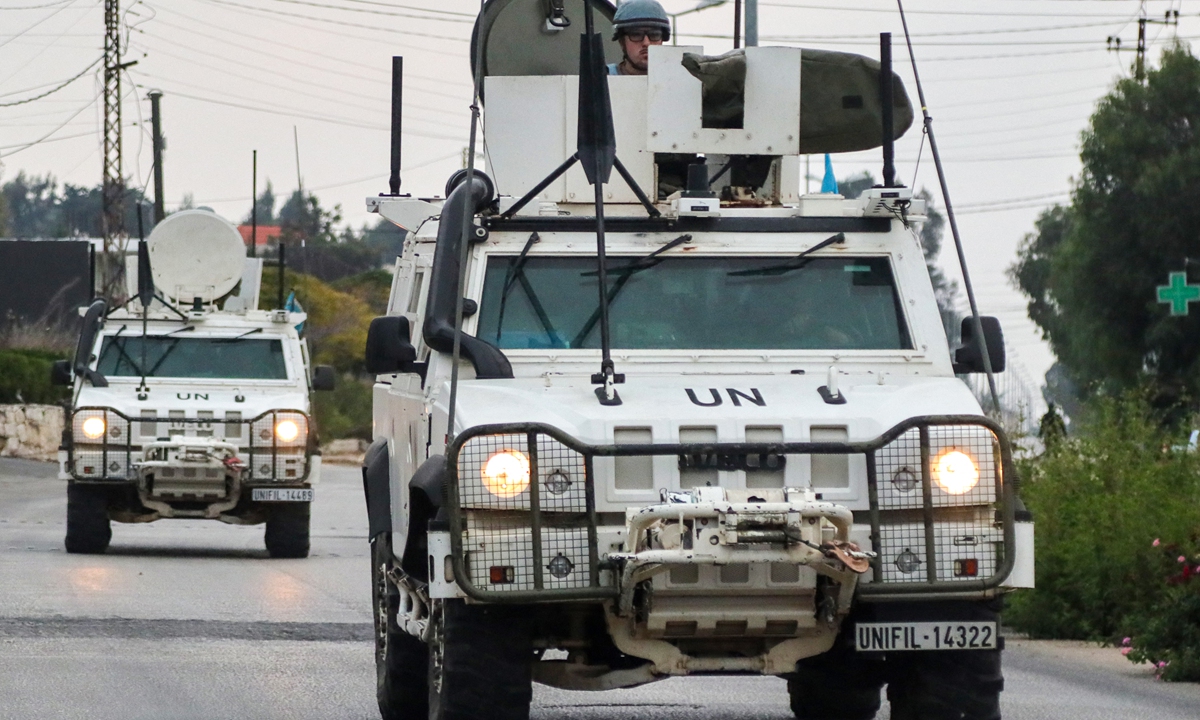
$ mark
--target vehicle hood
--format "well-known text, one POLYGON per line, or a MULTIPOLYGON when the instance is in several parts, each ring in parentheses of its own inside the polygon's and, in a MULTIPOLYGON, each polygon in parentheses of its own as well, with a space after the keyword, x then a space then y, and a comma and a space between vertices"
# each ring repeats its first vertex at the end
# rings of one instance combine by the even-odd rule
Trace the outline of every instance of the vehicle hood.
POLYGON ((227 412, 239 412, 243 419, 251 419, 271 410, 287 409, 309 412, 309 403, 306 391, 293 385, 258 387, 252 385, 232 386, 227 383, 209 385, 204 383, 170 384, 152 384, 145 400, 138 399, 137 383, 111 382, 107 388, 99 388, 84 384, 75 403, 75 407, 103 407, 115 410, 131 418, 140 417, 145 410, 154 410, 159 417, 168 417, 170 411, 184 411, 186 417, 196 417, 199 411, 211 411, 217 419, 223 418, 227 412))
MULTIPOLYGON (((586 443, 612 443, 614 427, 652 428, 655 442, 678 442, 678 428, 716 427, 719 442, 744 442, 746 427, 780 427, 787 442, 806 441, 812 426, 845 428, 850 441, 869 441, 908 418, 932 415, 983 415, 978 402, 964 383, 953 377, 886 377, 882 385, 874 374, 840 376, 839 389, 847 402, 829 405, 818 390, 828 382, 824 375, 707 375, 632 377, 617 387, 622 405, 602 407, 587 377, 463 381, 459 387, 455 424, 459 432, 478 425, 531 422, 552 426, 586 443)), ((444 416, 444 404, 435 411, 444 416)))

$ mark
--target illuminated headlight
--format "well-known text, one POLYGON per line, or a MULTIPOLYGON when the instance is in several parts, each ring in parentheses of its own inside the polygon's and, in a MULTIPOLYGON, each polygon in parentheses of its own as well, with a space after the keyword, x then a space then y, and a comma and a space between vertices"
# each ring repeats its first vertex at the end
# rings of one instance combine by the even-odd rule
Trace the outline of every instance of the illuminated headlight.
POLYGON ((104 436, 106 428, 106 424, 103 418, 99 416, 92 416, 84 420, 81 427, 82 433, 87 439, 98 440, 104 436))
POLYGON ((275 426, 275 435, 281 442, 290 443, 296 440, 300 435, 300 427, 296 421, 289 419, 279 421, 275 426))
POLYGON ((974 460, 967 454, 957 450, 950 450, 941 455, 933 466, 933 478, 940 488, 952 495, 962 495, 975 488, 979 481, 979 470, 974 460))
POLYGON ((505 450, 491 455, 482 470, 482 478, 484 486, 490 493, 502 498, 512 498, 526 490, 530 482, 530 462, 525 454, 515 450, 505 450))

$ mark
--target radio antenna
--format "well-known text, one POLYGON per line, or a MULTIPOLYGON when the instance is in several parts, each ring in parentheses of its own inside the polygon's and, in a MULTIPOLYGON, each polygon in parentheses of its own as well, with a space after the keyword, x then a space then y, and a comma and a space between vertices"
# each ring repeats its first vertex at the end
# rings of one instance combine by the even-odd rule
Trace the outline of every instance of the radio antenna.
MULTIPOLYGON (((464 301, 463 289, 465 285, 473 225, 472 221, 475 211, 471 190, 475 177, 476 142, 480 115, 480 102, 484 73, 484 43, 481 36, 477 51, 475 81, 470 109, 471 117, 465 184, 467 189, 467 199, 464 203, 461 221, 462 232, 457 283, 455 291, 456 299, 450 389, 448 403, 446 437, 447 446, 455 433, 454 428, 459 378, 464 301)), ((484 11, 485 0, 480 0, 480 18, 484 11)))
POLYGON ((933 120, 929 112, 919 75, 902 0, 897 0, 898 6, 923 116, 924 131, 928 138, 940 185, 948 221, 954 242, 971 311, 974 334, 974 339, 977 344, 987 378, 995 413, 999 415, 1001 411, 1000 402, 991 360, 984 335, 977 303, 966 262, 964 250, 949 193, 948 186, 933 129, 933 120))

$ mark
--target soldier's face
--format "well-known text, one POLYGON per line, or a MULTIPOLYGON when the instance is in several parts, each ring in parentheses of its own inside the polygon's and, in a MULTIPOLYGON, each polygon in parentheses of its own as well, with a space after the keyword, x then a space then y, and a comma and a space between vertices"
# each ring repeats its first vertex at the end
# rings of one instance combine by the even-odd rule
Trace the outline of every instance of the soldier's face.
POLYGON ((646 72, 648 67, 648 48, 652 45, 661 45, 663 41, 662 31, 658 29, 632 29, 622 34, 620 40, 625 57, 631 66, 641 72, 646 72))

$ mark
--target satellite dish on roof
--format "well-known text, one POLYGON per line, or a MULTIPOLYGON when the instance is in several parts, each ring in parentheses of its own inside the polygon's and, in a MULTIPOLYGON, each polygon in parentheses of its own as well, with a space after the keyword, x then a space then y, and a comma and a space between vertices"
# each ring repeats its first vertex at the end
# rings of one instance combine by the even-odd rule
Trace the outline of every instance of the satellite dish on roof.
POLYGON ((234 226, 211 211, 194 209, 177 212, 167 217, 155 227, 147 241, 152 274, 156 288, 165 296, 181 303, 187 303, 198 297, 208 302, 214 301, 230 293, 242 278, 246 252, 241 235, 234 226))
MULTIPOLYGON (((551 23, 551 4, 542 0, 488 0, 476 22, 472 36, 470 53, 473 77, 477 70, 478 42, 484 42, 483 68, 486 76, 534 76, 577 75, 579 70, 580 37, 584 30, 584 0, 564 0, 563 14, 569 23, 566 27, 556 27, 564 22, 560 18, 551 23)), ((593 3, 595 31, 602 36, 607 63, 619 62, 623 57, 619 44, 612 39, 615 6, 606 0, 593 3)))

